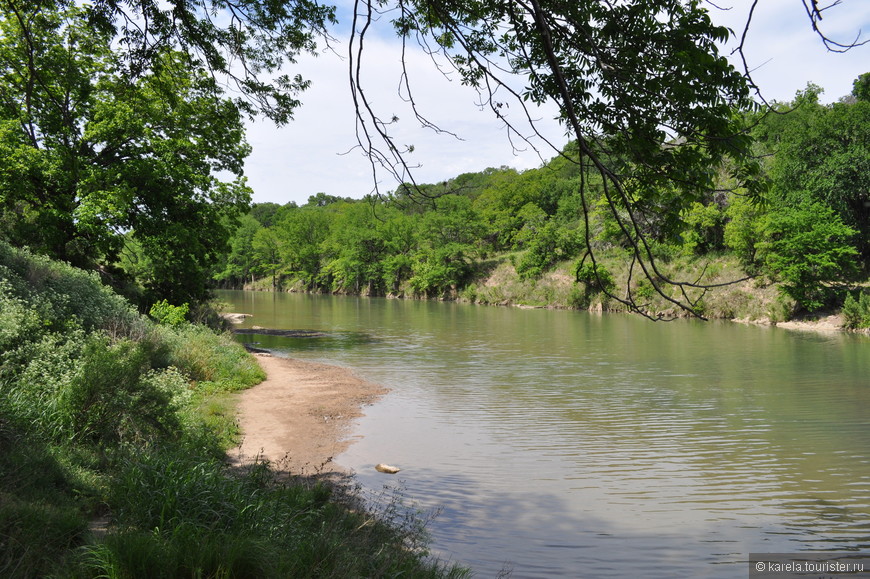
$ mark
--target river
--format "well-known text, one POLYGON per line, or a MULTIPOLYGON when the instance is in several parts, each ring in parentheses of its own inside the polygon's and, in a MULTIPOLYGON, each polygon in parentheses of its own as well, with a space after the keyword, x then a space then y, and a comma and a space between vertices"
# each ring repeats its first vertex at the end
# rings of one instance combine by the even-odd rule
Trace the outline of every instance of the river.
POLYGON ((441 511, 428 525, 435 554, 473 568, 476 577, 494 577, 507 570, 515 577, 746 577, 748 553, 787 553, 809 551, 870 552, 870 339, 864 336, 808 333, 721 322, 679 321, 654 323, 638 317, 549 310, 488 307, 438 302, 222 291, 219 295, 234 311, 254 314, 243 326, 319 331, 315 337, 238 336, 289 356, 352 367, 362 376, 391 388, 392 392, 367 409, 354 434, 357 440, 336 462, 355 470, 362 486, 376 493, 385 485, 416 509, 441 511), (395 477, 378 473, 372 467, 383 461, 403 468, 395 477))

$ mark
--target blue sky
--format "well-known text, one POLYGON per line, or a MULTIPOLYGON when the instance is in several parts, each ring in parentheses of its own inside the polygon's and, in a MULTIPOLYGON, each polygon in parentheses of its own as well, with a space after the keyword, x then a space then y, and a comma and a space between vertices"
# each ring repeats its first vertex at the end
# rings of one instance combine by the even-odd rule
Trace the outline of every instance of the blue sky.
MULTIPOLYGON (((309 196, 319 192, 357 199, 373 191, 375 180, 383 193, 397 187, 392 176, 382 172, 373 177, 371 163, 356 149, 355 122, 348 80, 346 48, 337 45, 338 55, 329 52, 303 59, 287 72, 299 73, 312 81, 312 87, 301 96, 303 104, 290 124, 279 129, 266 120, 249 123, 248 139, 253 148, 245 170, 256 202, 304 203, 309 196)), ((514 138, 512 143, 505 130, 489 109, 480 107, 477 93, 453 79, 445 79, 426 56, 416 51, 409 55, 409 76, 418 108, 434 123, 454 133, 458 138, 423 128, 408 106, 398 95, 400 73, 398 44, 386 33, 367 40, 365 90, 381 115, 400 119, 391 128, 398 144, 415 146, 409 160, 416 165, 415 176, 418 182, 436 182, 462 174, 505 165, 521 170, 536 167, 554 155, 545 142, 536 142, 537 151, 514 138)), ((849 93, 856 76, 870 71, 870 43, 843 54, 828 53, 812 29, 800 0, 761 0, 755 11, 745 47, 754 80, 767 100, 788 101, 810 81, 824 88, 823 101, 832 102, 849 93)), ((870 38, 870 0, 847 0, 826 14, 822 24, 834 39, 851 40, 861 31, 862 39, 870 38)), ((742 34, 751 1, 747 0, 722 0, 715 3, 731 10, 710 9, 713 20, 742 34)), ((536 111, 540 131, 559 148, 567 141, 563 130, 552 119, 556 111, 552 108, 536 111)), ((337 38, 345 37, 351 21, 345 20, 336 31, 337 38)), ((515 107, 507 111, 517 122, 525 116, 515 107)))

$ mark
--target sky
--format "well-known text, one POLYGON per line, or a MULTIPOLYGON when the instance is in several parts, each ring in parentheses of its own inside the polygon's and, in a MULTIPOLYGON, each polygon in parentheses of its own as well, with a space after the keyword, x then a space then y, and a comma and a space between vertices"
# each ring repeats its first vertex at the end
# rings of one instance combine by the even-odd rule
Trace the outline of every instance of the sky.
MULTIPOLYGON (((480 106, 480 95, 453 77, 446 78, 426 55, 419 51, 407 53, 409 79, 417 109, 431 122, 450 133, 439 133, 423 126, 400 93, 399 43, 390 35, 388 21, 378 23, 384 33, 366 40, 363 87, 380 116, 399 119, 389 127, 398 146, 413 146, 415 151, 408 156, 417 183, 436 183, 465 173, 504 166, 522 170, 538 167, 556 154, 547 142, 559 149, 569 140, 561 126, 552 119, 557 115, 554 106, 532 112, 548 142, 537 140, 530 145, 509 134, 489 108, 480 106)), ((244 171, 254 192, 252 201, 304 204, 310 196, 320 192, 342 197, 360 198, 376 190, 384 194, 397 188, 396 178, 382 170, 373 175, 372 165, 357 147, 355 114, 348 78, 347 50, 339 42, 348 36, 350 21, 342 18, 333 35, 339 40, 333 51, 303 57, 285 71, 311 80, 312 86, 299 97, 303 103, 290 123, 280 128, 265 120, 249 122, 247 138, 253 149, 244 171)), ((870 43, 843 54, 828 52, 814 32, 800 0, 761 0, 754 12, 744 48, 754 81, 766 100, 789 101, 810 82, 823 87, 822 102, 833 102, 851 92, 853 79, 870 70, 870 43)), ((825 13, 822 23, 829 37, 843 41, 870 39, 870 0, 844 0, 841 5, 825 13)), ((708 7, 714 22, 732 28, 740 37, 748 16, 750 0, 717 0, 716 5, 727 10, 708 7)), ((526 116, 517 106, 505 110, 508 117, 519 124, 526 116)), ((743 68, 735 56, 734 65, 743 68)))

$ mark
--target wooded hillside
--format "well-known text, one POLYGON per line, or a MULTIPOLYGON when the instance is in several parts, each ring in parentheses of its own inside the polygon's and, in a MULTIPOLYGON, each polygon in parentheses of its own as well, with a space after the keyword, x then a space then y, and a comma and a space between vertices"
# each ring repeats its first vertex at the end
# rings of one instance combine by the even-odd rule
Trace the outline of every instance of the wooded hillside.
MULTIPOLYGON (((401 187, 387 195, 355 200, 315 194, 305 206, 257 204, 232 237, 232 250, 213 279, 235 288, 264 279, 257 287, 371 295, 396 295, 488 301, 474 286, 507 263, 520 281, 536 281, 559 265, 572 278, 573 296, 567 306, 589 307, 589 294, 608 294, 637 304, 642 312, 655 316, 650 283, 639 269, 613 274, 633 264, 630 248, 606 201, 599 175, 578 161, 576 145, 570 142, 559 155, 540 168, 521 173, 505 167, 460 175, 444 183, 401 187), (587 191, 587 213, 579 193, 582 180, 587 191)), ((810 85, 791 102, 775 104, 773 111, 745 114, 762 172, 756 183, 766 193, 760 198, 747 196, 725 167, 712 167, 716 186, 678 214, 667 204, 676 202, 673 191, 644 192, 643 235, 664 271, 698 271, 696 286, 677 287, 702 306, 706 286, 750 277, 756 288, 775 283, 786 300, 786 314, 841 306, 866 278, 870 259, 870 100, 866 91, 870 73, 856 80, 853 93, 828 106, 818 102, 822 88, 810 85)), ((610 299, 609 304, 620 309, 619 299, 610 299)), ((634 170, 626 161, 626 177, 634 170)))

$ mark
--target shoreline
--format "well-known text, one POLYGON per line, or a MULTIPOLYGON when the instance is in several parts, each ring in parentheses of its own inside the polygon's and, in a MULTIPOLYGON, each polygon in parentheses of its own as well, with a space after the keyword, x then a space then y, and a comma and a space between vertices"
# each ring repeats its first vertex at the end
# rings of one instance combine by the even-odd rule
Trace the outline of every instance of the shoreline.
POLYGON ((292 475, 303 476, 337 474, 345 476, 352 473, 350 469, 333 461, 355 441, 350 436, 355 420, 364 415, 363 409, 390 391, 387 387, 358 378, 350 368, 264 354, 254 354, 267 376, 263 382, 239 393, 236 399, 236 415, 242 435, 241 443, 227 453, 233 465, 242 466, 259 459, 268 460, 273 466, 292 475))

